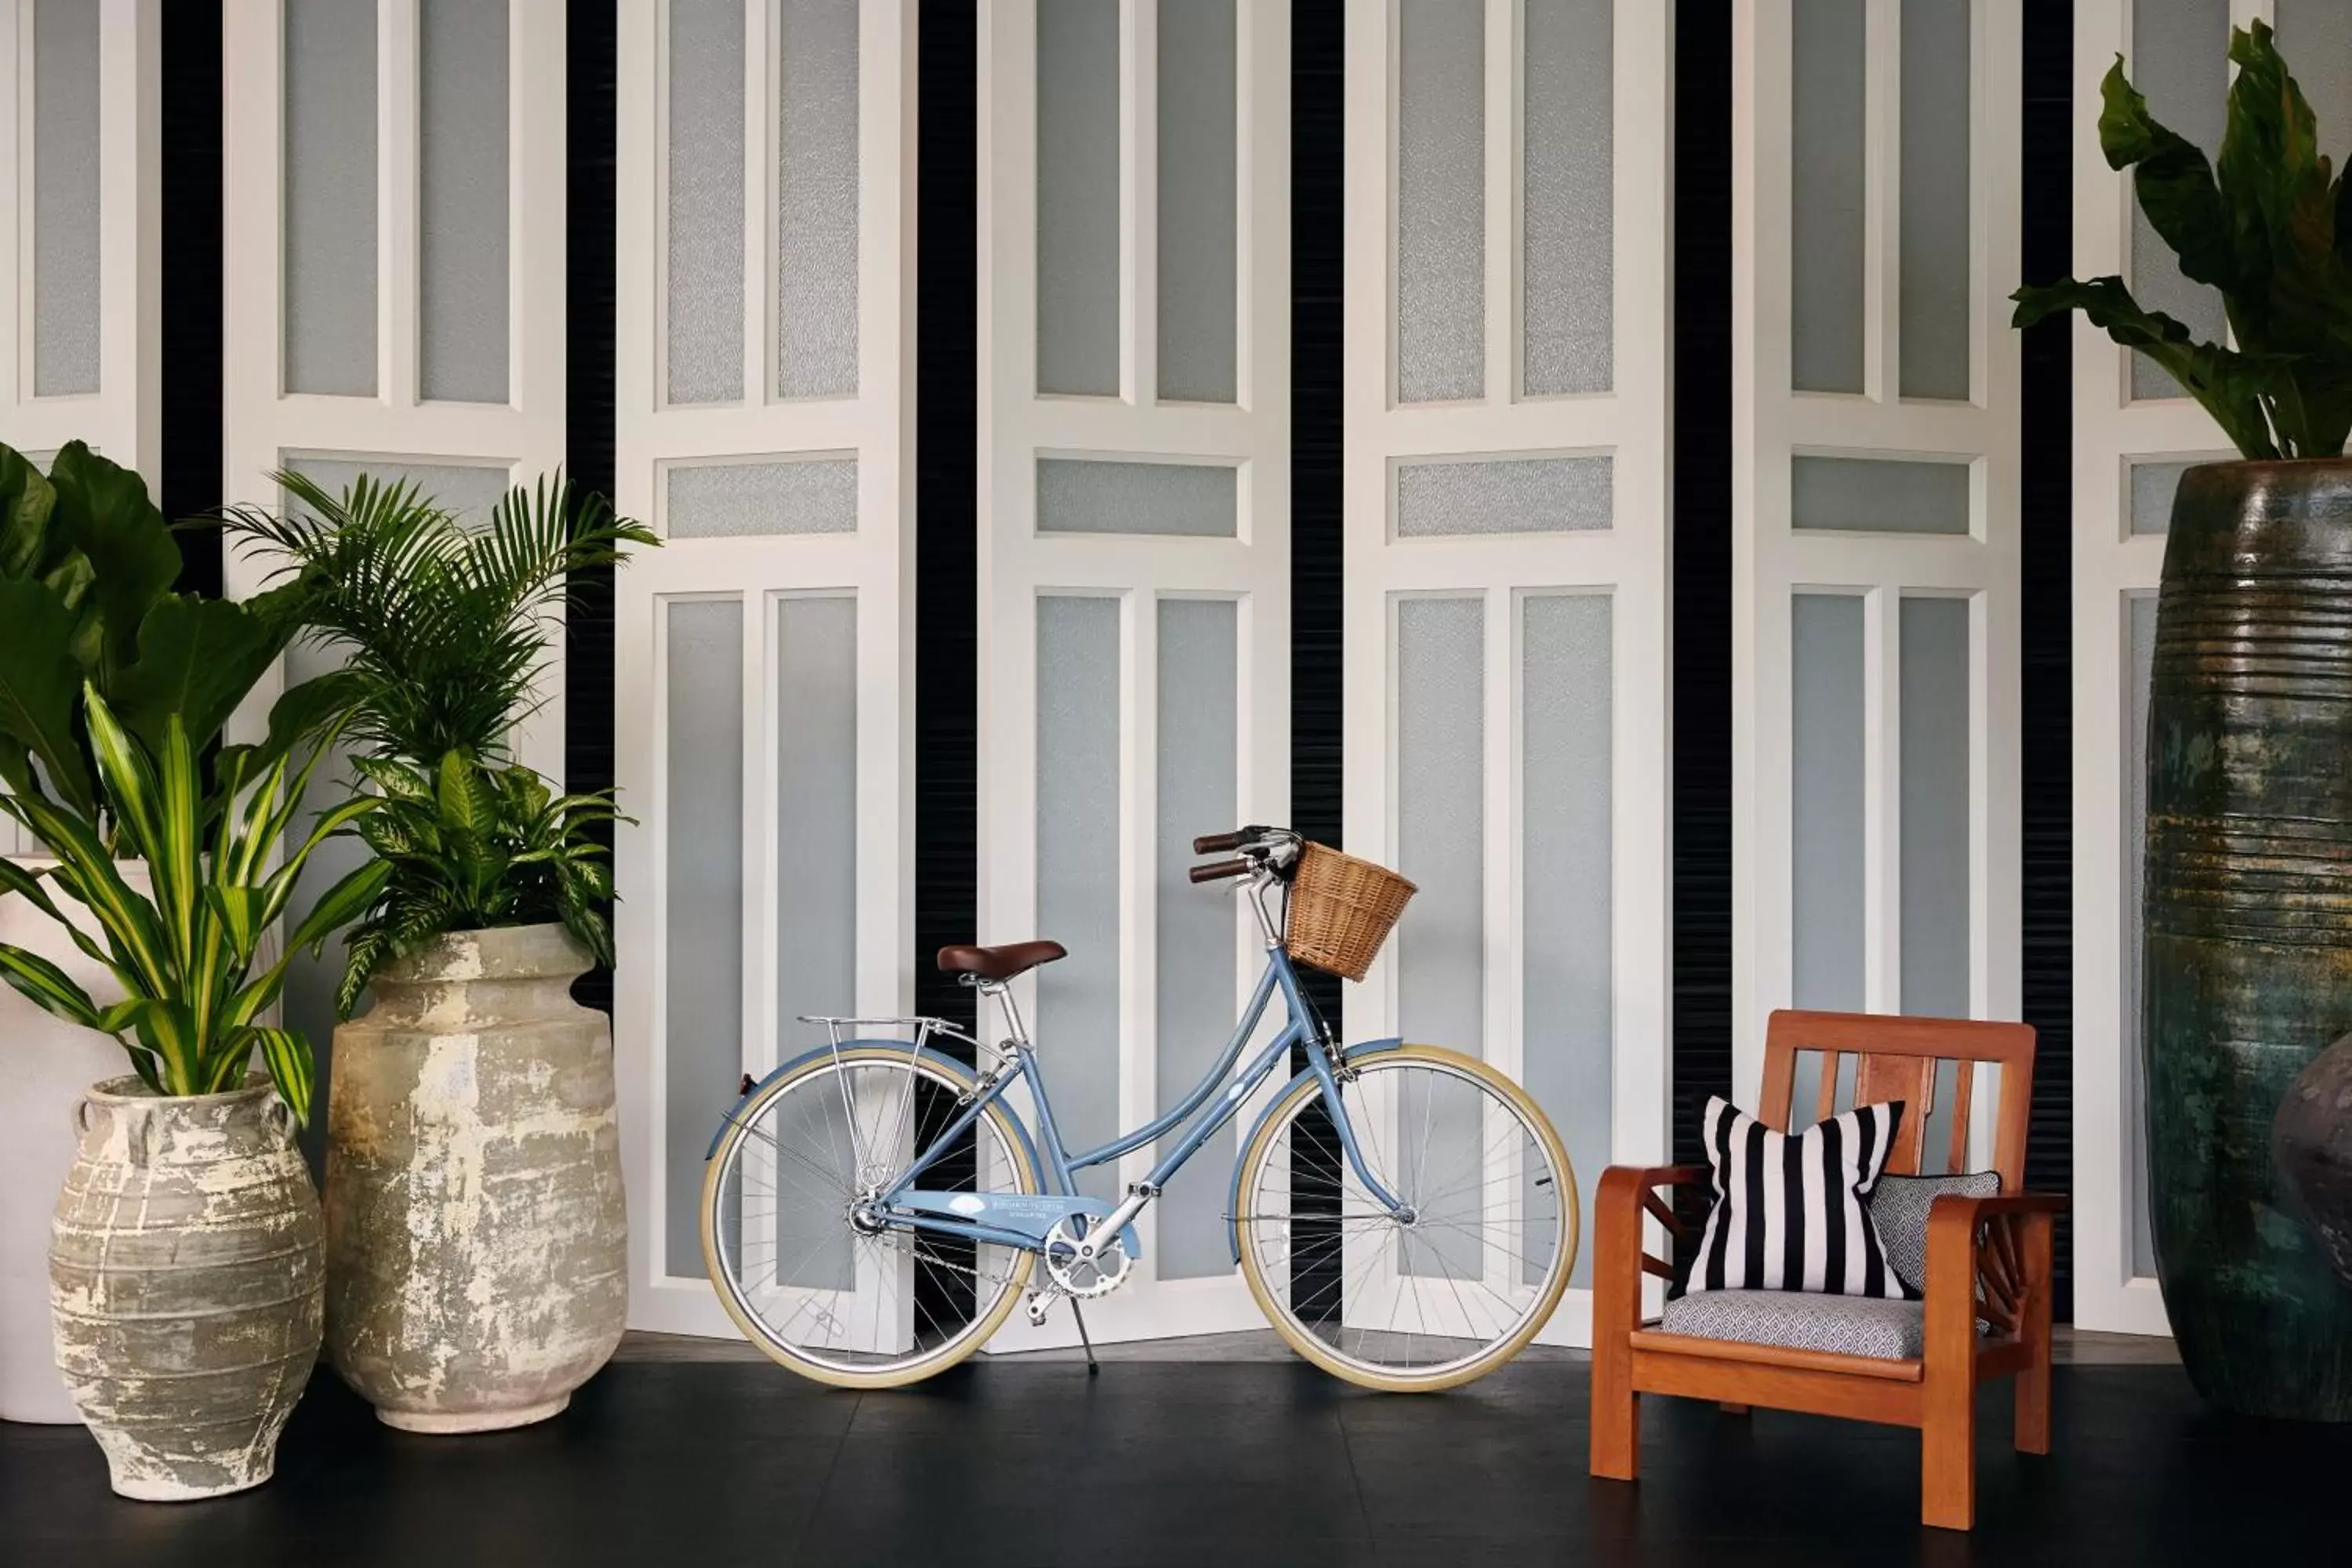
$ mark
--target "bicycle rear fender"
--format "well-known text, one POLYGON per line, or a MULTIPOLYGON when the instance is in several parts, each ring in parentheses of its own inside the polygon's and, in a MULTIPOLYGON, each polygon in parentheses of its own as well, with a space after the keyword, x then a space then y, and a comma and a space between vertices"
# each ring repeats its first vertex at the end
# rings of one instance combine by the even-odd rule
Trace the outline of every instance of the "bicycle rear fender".
MULTIPOLYGON (((1257 1136, 1292 1089, 1317 1076, 1312 1066, 1297 1073, 1267 1104, 1235 1147, 1236 1154, 1226 1209, 1229 1241, 1233 1261, 1238 1266, 1241 1259, 1241 1243, 1238 1222, 1242 1210, 1243 1154, 1252 1146, 1257 1136)), ((1342 1062, 1353 1062, 1402 1048, 1404 1043, 1399 1037, 1365 1042, 1342 1049, 1342 1062)))
MULTIPOLYGON (((705 1163, 714 1157, 728 1130, 736 1123, 740 1109, 778 1079, 800 1068, 814 1059, 833 1055, 836 1047, 830 1045, 817 1047, 775 1068, 770 1073, 740 1092, 725 1110, 706 1151, 705 1163)), ((969 1066, 935 1049, 920 1048, 908 1040, 874 1038, 842 1041, 838 1049, 875 1048, 913 1054, 959 1081, 966 1091, 977 1086, 969 1066)), ((1007 1115, 1033 1171, 1042 1173, 1045 1170, 1023 1119, 1007 1105, 1007 1115)))

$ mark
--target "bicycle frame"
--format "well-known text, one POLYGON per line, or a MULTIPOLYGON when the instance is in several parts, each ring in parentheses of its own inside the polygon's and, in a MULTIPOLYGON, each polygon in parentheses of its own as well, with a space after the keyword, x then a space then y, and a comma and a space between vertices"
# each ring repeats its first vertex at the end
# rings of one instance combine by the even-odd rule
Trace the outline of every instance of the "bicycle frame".
POLYGON ((898 1205, 918 1182, 1015 1081, 1028 1079, 1036 1113, 1036 1132, 1051 1196, 1076 1200, 1076 1172, 1109 1163, 1192 1123, 1140 1181, 1130 1184, 1121 1203, 1097 1216, 1086 1242, 1096 1249, 1118 1236, 1271 1074, 1295 1047, 1306 1047, 1309 1068, 1317 1078, 1346 1157, 1370 1195, 1394 1215, 1405 1207, 1370 1172, 1361 1155, 1318 1022, 1300 991, 1297 974, 1286 950, 1270 942, 1265 967, 1221 1057, 1179 1104, 1159 1118, 1096 1148, 1071 1153, 1062 1139, 1035 1049, 1010 1006, 1012 1061, 982 1080, 982 1086, 940 1134, 883 1189, 878 1203, 896 1225, 1036 1251, 1041 1237, 1005 1227, 898 1205), (1227 1084, 1228 1079, 1277 992, 1288 1015, 1284 1028, 1227 1084))

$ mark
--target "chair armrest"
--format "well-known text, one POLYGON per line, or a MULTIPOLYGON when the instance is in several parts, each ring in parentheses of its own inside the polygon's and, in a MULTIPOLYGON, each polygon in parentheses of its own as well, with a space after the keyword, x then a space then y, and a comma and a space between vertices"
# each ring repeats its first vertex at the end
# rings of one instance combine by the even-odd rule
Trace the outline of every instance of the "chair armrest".
POLYGON ((1925 1310, 1931 1353, 1939 1338, 1973 1348, 1976 1321, 1980 1318, 2003 1332, 2018 1336, 2039 1323, 2046 1327, 2052 1287, 2053 1218, 2069 1206, 2064 1196, 2027 1193, 1979 1197, 1948 1194, 1935 1199, 1928 1219, 1925 1310))
POLYGON ((1705 1181, 1709 1173, 1703 1166, 1669 1165, 1650 1167, 1611 1166, 1601 1173, 1594 1196, 1594 1257, 1592 1280, 1595 1335, 1631 1331, 1641 1321, 1641 1279, 1646 1273, 1672 1280, 1672 1262, 1651 1256, 1644 1247, 1644 1216, 1654 1217, 1675 1236, 1685 1228, 1659 1191, 1705 1181))

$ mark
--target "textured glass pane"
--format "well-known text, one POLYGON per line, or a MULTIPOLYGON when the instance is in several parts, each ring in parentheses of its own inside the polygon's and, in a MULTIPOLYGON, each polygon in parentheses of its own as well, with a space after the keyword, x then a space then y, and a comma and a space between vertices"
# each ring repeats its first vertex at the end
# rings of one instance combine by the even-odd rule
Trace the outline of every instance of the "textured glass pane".
POLYGON ((2277 45, 2315 115, 2319 149, 2329 156, 2339 176, 2352 155, 2352 6, 2344 0, 2273 0, 2277 45))
POLYGON ((1485 394, 1484 174, 1485 7, 1454 0, 1397 0, 1396 281, 1398 397, 1402 402, 1476 399, 1485 394))
POLYGON ((2123 826, 2124 900, 2119 916, 2126 938, 2126 964, 2121 1015, 2126 1023, 2116 1047, 2121 1056, 2125 1096, 2122 1109, 2129 1153, 2130 1273, 2144 1278, 2158 1274, 2151 1220, 2142 1037, 2144 955, 2142 921, 2149 705, 2158 600, 2150 595, 2129 600, 2127 713, 2124 782, 2126 800, 2123 826))
POLYGON ((100 390, 100 8, 94 0, 39 0, 34 8, 33 114, 34 390, 36 395, 93 394, 100 390))
POLYGON ((1036 9, 1037 277, 1036 280, 1037 384, 1041 393, 1117 395, 1120 388, 1120 68, 1119 7, 1091 0, 1039 0, 1036 9))
MULTIPOLYGON (((1397 869, 1420 885, 1411 920, 1396 931, 1400 1027, 1404 1037, 1484 1056, 1484 604, 1477 598, 1405 598, 1396 603, 1397 869)), ((1463 1163, 1479 1139, 1479 1112, 1464 1096, 1404 1093, 1396 1109, 1395 1140, 1412 1153, 1400 1160, 1407 1185, 1463 1163)), ((1475 1237, 1464 1234, 1452 1247, 1433 1237, 1431 1248, 1406 1248, 1398 1266, 1404 1273, 1467 1279, 1482 1271, 1475 1237)))
POLYGON ((1903 0, 1901 15, 1899 279, 1899 391, 1905 397, 1965 399, 1970 393, 1970 274, 1971 0, 1903 0))
POLYGON ((1106 461, 1042 458, 1038 462, 1037 530, 1042 532, 1160 534, 1206 537, 1234 537, 1237 531, 1237 469, 1225 465, 1106 461))
MULTIPOLYGON (((1591 1212, 1591 1186, 1612 1158, 1612 601, 1602 595, 1532 597, 1524 603, 1521 659, 1522 940, 1524 944, 1522 1083, 1549 1115, 1585 1184, 1584 1211, 1591 1212)), ((1549 1262, 1549 1239, 1528 1238, 1525 1277, 1532 1283, 1549 1262)), ((1528 1213, 1550 1214, 1546 1194, 1527 1193, 1528 1213)), ((1571 1284, 1589 1284, 1590 1258, 1580 1252, 1571 1284)))
POLYGON ((780 9, 778 219, 778 389, 787 397, 855 395, 858 385, 859 37, 857 0, 783 0, 780 9))
MULTIPOLYGON (((1120 1022, 1119 826, 1120 602, 1113 597, 1047 596, 1037 600, 1037 804, 1036 936, 1063 942, 1070 956, 1037 971, 1034 1032, 1047 1053, 1047 1072, 1057 1124, 1071 1149, 1097 1146, 1119 1131, 1120 1022)), ((1080 1190, 1113 1200, 1120 1190, 1115 1164, 1081 1173, 1080 1190)), ((1004 940, 1025 939, 1031 932, 1003 932, 1004 940)))
POLYGON ((457 464, 422 464, 394 458, 352 460, 307 458, 289 458, 285 466, 310 479, 331 493, 339 495, 362 473, 373 480, 414 482, 427 499, 467 522, 483 522, 509 487, 509 469, 503 466, 457 464))
MULTIPOLYGON (((1223 831, 1237 821, 1237 605, 1231 600, 1167 600, 1159 603, 1157 851, 1157 1105, 1164 1111, 1179 1103, 1214 1063, 1232 1034, 1237 1011, 1235 907, 1231 898, 1190 883, 1191 841, 1196 835, 1223 831)), ((1228 1206, 1222 1181, 1172 1183, 1158 1207, 1159 1278, 1226 1276, 1234 1267, 1223 1216, 1228 1206)), ((1235 1157, 1236 1130, 1229 1121, 1194 1156, 1203 1171, 1226 1171, 1235 1157)))
POLYGON ((1612 526, 1613 504, 1612 458, 1599 455, 1550 458, 1406 463, 1396 469, 1395 533, 1399 538, 1606 530, 1612 526))
MULTIPOLYGON (((2132 8, 2128 72, 2157 120, 2213 157, 2218 153, 2224 127, 2230 68, 2226 56, 2230 34, 2229 0, 2137 0, 2132 8)), ((2220 292, 2183 278, 2172 253, 2134 202, 2128 273, 2134 295, 2142 305, 2184 322, 2197 340, 2221 342, 2226 326, 2220 292)), ((2132 362, 2131 390, 2135 398, 2175 398, 2186 395, 2170 375, 2152 362, 2136 353, 2132 362)))
POLYGON ((1235 0, 1160 0, 1158 37, 1158 393, 1164 399, 1231 404, 1236 398, 1237 136, 1235 0))
MULTIPOLYGON (((1964 1017, 1970 1014, 1969 777, 1969 604, 1966 599, 1918 597, 1900 600, 1899 752, 1900 1009, 1906 1015, 1964 1017)), ((1952 1094, 1948 1081, 1939 1082, 1925 1131, 1930 1170, 1948 1155, 1952 1094)))
POLYGON ((1791 459, 1791 520, 1796 529, 1962 535, 1969 531, 1970 466, 1965 462, 1934 462, 1799 456, 1791 459))
POLYGON ((1865 29, 1864 0, 1795 0, 1793 26, 1792 211, 1790 229, 1791 294, 1791 384, 1795 390, 1857 394, 1864 390, 1864 286, 1865 214, 1865 29))
POLYGON ((662 902, 666 966, 662 1019, 667 1104, 664 1135, 665 1268, 671 1276, 702 1277, 698 1211, 705 1146, 743 1058, 742 974, 742 781, 745 736, 741 600, 672 601, 667 606, 666 679, 663 691, 666 795, 660 805, 664 852, 662 902))
POLYGON ((767 462, 697 464, 671 468, 667 476, 664 536, 674 539, 854 532, 857 525, 857 462, 853 457, 767 462))
POLYGON ((1528 395, 1606 392, 1612 386, 1613 259, 1613 0, 1525 0, 1523 17, 1523 387, 1528 395))
POLYGON ((285 385, 289 392, 371 396, 377 392, 377 26, 375 0, 287 0, 284 9, 285 385))
POLYGON ((2197 458, 2174 462, 2135 462, 2129 466, 2129 531, 2135 535, 2164 535, 2168 531, 2175 495, 2182 476, 2190 468, 2213 459, 2197 458))
POLYGON ((740 400, 744 395, 744 0, 668 0, 667 380, 668 401, 680 404, 740 400))
POLYGON ((475 0, 424 0, 419 14, 420 390, 424 398, 504 403, 509 392, 509 30, 506 6, 475 0))
POLYGON ((1860 596, 1799 594, 1791 602, 1793 1002, 1798 1007, 1859 1011, 1865 1002, 1864 921, 1864 601, 1860 596))

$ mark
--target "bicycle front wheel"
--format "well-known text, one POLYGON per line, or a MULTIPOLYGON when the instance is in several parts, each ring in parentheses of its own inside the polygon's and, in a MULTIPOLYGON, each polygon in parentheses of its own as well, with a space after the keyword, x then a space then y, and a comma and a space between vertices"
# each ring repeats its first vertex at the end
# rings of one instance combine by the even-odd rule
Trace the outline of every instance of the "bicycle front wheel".
MULTIPOLYGON (((962 1110, 973 1083, 961 1066, 892 1046, 852 1046, 816 1056, 762 1089, 733 1116, 707 1166, 700 1214, 705 1264, 723 1304, 748 1338, 778 1363, 819 1382, 868 1389, 899 1385, 938 1373, 978 1349, 1010 1315, 1031 1275, 1032 1255, 1020 1249, 872 1222, 865 1205, 921 1152, 931 1151, 962 1110)), ((1003 1102, 992 1100, 919 1180, 925 1190, 1037 1192, 1039 1179, 1025 1140, 1003 1102)))
POLYGON ((1436 1047, 1410 1046, 1361 1058, 1339 1088, 1346 1116, 1364 1167, 1403 1206, 1396 1213, 1378 1200, 1343 1149, 1318 1080, 1306 1078, 1278 1100, 1243 1152, 1238 1215, 1243 1274, 1273 1327, 1304 1358, 1349 1382, 1388 1392, 1428 1392, 1460 1385, 1503 1365, 1532 1339, 1560 1300, 1580 1241, 1577 1194, 1568 1156, 1549 1120, 1520 1088, 1482 1062, 1436 1047))

